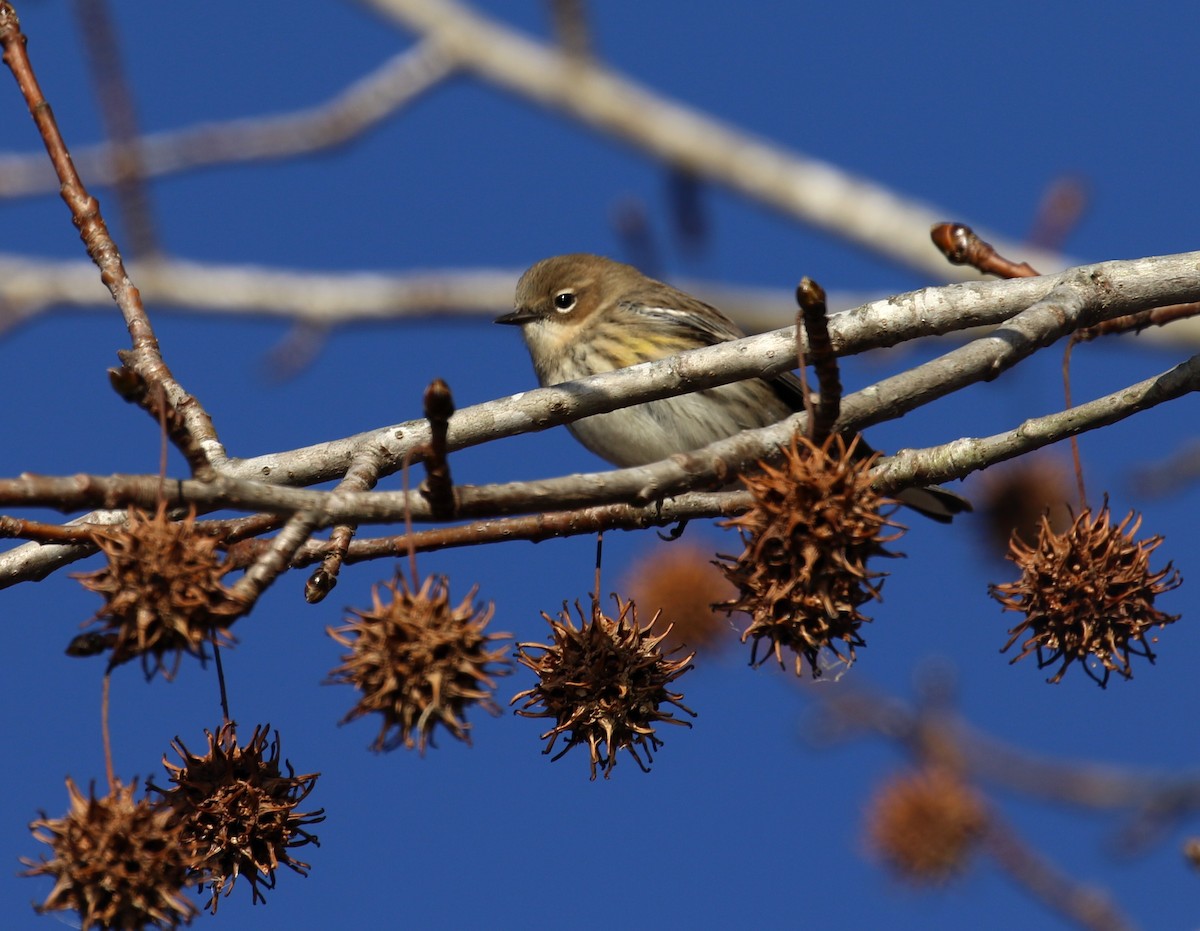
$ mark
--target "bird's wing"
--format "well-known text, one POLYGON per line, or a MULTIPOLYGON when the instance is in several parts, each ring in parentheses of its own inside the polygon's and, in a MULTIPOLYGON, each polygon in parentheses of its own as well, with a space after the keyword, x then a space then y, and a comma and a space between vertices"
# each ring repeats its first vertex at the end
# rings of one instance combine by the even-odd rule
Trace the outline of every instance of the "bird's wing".
POLYGON ((685 332, 702 345, 711 345, 741 338, 748 335, 717 309, 683 292, 657 282, 658 287, 640 293, 636 292, 627 296, 619 305, 627 311, 652 317, 658 322, 685 332))
MULTIPOLYGON (((747 334, 718 310, 680 291, 661 284, 654 292, 632 295, 620 305, 631 312, 653 317, 660 323, 666 324, 702 345, 712 345, 745 337, 747 334), (669 295, 670 301, 663 299, 669 295), (660 306, 669 302, 670 306, 660 306)), ((775 393, 794 411, 802 410, 804 405, 804 392, 799 378, 791 371, 765 379, 775 393)))

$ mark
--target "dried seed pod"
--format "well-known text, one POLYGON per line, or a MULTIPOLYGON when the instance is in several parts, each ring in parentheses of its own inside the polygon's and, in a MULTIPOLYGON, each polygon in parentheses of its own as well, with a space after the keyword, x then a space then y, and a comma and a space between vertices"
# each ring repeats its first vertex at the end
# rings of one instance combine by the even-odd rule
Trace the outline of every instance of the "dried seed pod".
POLYGON ((160 503, 153 517, 131 505, 125 525, 97 529, 92 537, 109 561, 103 569, 74 576, 87 588, 104 596, 105 602, 92 622, 101 629, 93 632, 103 643, 111 642, 110 668, 138 657, 148 678, 160 670, 171 679, 184 652, 204 659, 206 646, 215 636, 221 646, 234 643, 227 626, 246 609, 220 581, 231 569, 218 559, 219 540, 196 529, 194 509, 180 522, 169 519, 165 503, 160 503), (173 657, 169 667, 164 658, 173 657))
POLYGON ((496 677, 510 673, 506 647, 492 648, 496 641, 508 641, 510 634, 483 632, 493 613, 492 604, 478 610, 473 602, 477 589, 472 589, 457 607, 451 607, 445 578, 430 576, 415 594, 401 575, 391 582, 372 590, 373 608, 365 612, 356 611, 343 627, 326 629, 332 638, 350 650, 330 675, 329 682, 354 685, 363 695, 341 723, 378 711, 384 721, 371 749, 387 752, 400 746, 423 750, 433 744, 433 730, 439 722, 453 736, 468 743, 470 726, 464 719, 465 709, 476 704, 495 715, 500 711, 492 696, 496 677))
POLYGON ((796 675, 803 675, 806 662, 814 679, 822 674, 824 650, 843 663, 853 662, 856 647, 865 645, 858 628, 870 619, 858 610, 868 600, 879 599, 883 573, 867 570, 870 558, 898 556, 885 548, 903 530, 880 512, 884 506, 895 503, 873 491, 869 472, 875 457, 863 458, 856 454, 857 439, 848 443, 836 433, 818 447, 804 437, 794 437, 779 467, 763 464, 760 471, 741 477, 755 502, 750 510, 724 524, 739 530, 745 547, 740 557, 723 556, 725 576, 739 588, 739 598, 719 606, 727 612, 745 611, 752 619, 741 640, 753 639, 751 665, 759 665, 772 655, 784 666, 784 649, 793 652, 796 675), (763 644, 768 648, 760 660, 758 650, 763 644))
POLYGON ((599 766, 609 778, 619 750, 626 749, 645 772, 653 752, 663 745, 653 730, 658 722, 691 726, 660 706, 673 705, 694 717, 694 713, 681 703, 683 695, 666 688, 690 668, 694 653, 679 660, 667 660, 659 647, 666 634, 652 634, 652 624, 639 627, 633 602, 616 598, 618 613, 615 619, 607 617, 595 602, 589 620, 576 602, 581 626, 575 627, 566 603, 557 618, 542 613, 551 627, 552 643, 519 643, 518 661, 538 674, 539 684, 514 696, 511 703, 526 699, 518 714, 526 717, 555 719, 555 726, 541 736, 549 742, 544 752, 551 753, 559 736, 566 734, 566 746, 552 758, 556 761, 576 745, 587 745, 590 752, 590 778, 594 780, 599 766), (532 656, 530 650, 540 651, 541 656, 532 656), (647 756, 643 763, 639 749, 647 756))
POLYGON ((1057 534, 1043 517, 1037 542, 1030 547, 1014 534, 1008 557, 1022 570, 1020 580, 990 586, 990 594, 1006 609, 1024 614, 1023 621, 1011 629, 1002 653, 1022 639, 1021 651, 1011 663, 1036 652, 1039 669, 1062 661, 1057 671, 1048 681, 1057 684, 1072 663, 1078 660, 1089 676, 1103 688, 1112 672, 1131 678, 1130 656, 1141 655, 1152 663, 1155 658, 1148 641, 1151 630, 1175 622, 1180 615, 1169 615, 1154 607, 1155 597, 1181 585, 1181 578, 1170 562, 1159 572, 1151 572, 1148 560, 1164 539, 1159 535, 1139 541, 1135 539, 1142 520, 1131 511, 1119 525, 1112 526, 1107 501, 1096 515, 1086 506, 1066 531, 1057 534))
POLYGON ((639 560, 635 572, 630 576, 627 587, 633 601, 656 614, 655 628, 661 631, 670 626, 670 632, 663 642, 667 654, 680 647, 704 651, 718 649, 732 641, 732 622, 716 610, 716 605, 729 599, 733 590, 711 558, 711 551, 679 541, 660 545, 644 559, 639 560))
POLYGON ((229 896, 239 874, 249 881, 253 903, 266 902, 261 887, 274 889, 276 870, 281 864, 306 877, 310 864, 293 859, 289 850, 311 843, 319 845, 318 839, 306 827, 324 820, 323 810, 300 812, 296 810, 313 789, 319 774, 297 775, 286 760, 287 775, 281 773, 279 733, 268 747, 269 725, 257 726, 246 745, 238 747, 235 724, 227 721, 216 734, 206 731, 208 749, 202 756, 191 753, 177 736, 171 746, 181 758, 180 765, 162 759, 173 787, 165 790, 151 785, 180 826, 182 837, 194 849, 193 876, 212 891, 208 907, 215 914, 222 893, 229 896))
POLYGON ((870 845, 899 877, 916 884, 941 884, 961 872, 983 835, 987 824, 986 806, 976 793, 951 771, 941 767, 933 767, 921 771, 892 777, 881 788, 868 806, 867 824, 870 845))
POLYGON ((181 894, 192 881, 190 846, 183 840, 171 813, 145 799, 135 801, 136 780, 129 784, 115 783, 106 797, 96 798, 93 786, 86 797, 69 777, 66 782, 71 808, 63 818, 50 819, 44 814, 30 825, 36 839, 51 846, 54 857, 38 861, 23 859, 28 876, 50 875, 56 883, 45 902, 35 908, 40 912, 71 910, 79 912, 82 929, 100 928, 111 929, 173 928, 192 919, 198 909, 181 894))

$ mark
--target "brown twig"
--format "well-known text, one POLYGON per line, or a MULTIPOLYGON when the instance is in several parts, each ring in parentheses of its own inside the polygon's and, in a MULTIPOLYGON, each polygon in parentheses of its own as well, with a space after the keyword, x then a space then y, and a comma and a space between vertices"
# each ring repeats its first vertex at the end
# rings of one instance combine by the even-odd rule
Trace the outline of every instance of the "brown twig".
POLYGON ((1027 263, 1015 263, 999 254, 993 246, 977 236, 970 227, 960 223, 945 222, 932 226, 931 239, 935 245, 952 264, 970 266, 981 272, 1003 278, 1037 277, 1038 273, 1027 263))
MULTIPOLYGON (((185 425, 190 438, 189 449, 202 451, 207 464, 212 467, 226 459, 210 418, 201 406, 174 379, 164 361, 138 291, 128 276, 118 249, 109 233, 97 200, 89 194, 74 165, 51 109, 41 90, 28 55, 16 12, 7 0, 0 3, 0 46, 3 50, 3 60, 14 76, 60 182, 60 194, 67 205, 89 256, 100 270, 101 279, 121 311, 132 341, 132 352, 119 353, 126 367, 133 369, 141 380, 150 385, 161 385, 168 402, 185 425)), ((154 393, 146 390, 136 396, 151 399, 154 393)))
POLYGON ((840 413, 842 389, 836 356, 833 350, 828 327, 826 296, 821 286, 806 276, 797 287, 796 298, 800 311, 797 332, 803 327, 806 337, 809 360, 817 376, 819 388, 818 402, 814 413, 805 387, 806 410, 809 416, 809 437, 816 446, 824 443, 832 431, 840 413))
MULTIPOLYGON (((428 552, 451 548, 517 541, 541 542, 549 539, 594 533, 604 530, 637 530, 671 525, 687 519, 705 517, 731 517, 744 511, 750 504, 749 494, 742 492, 718 492, 687 495, 658 504, 639 508, 628 505, 612 505, 557 512, 539 513, 520 517, 483 520, 461 525, 423 530, 404 535, 353 540, 344 555, 344 562, 351 563, 408 555, 410 544, 416 552, 428 552)), ((267 543, 261 540, 244 540, 229 548, 229 560, 235 567, 251 564, 267 543)), ((293 567, 308 565, 327 557, 335 544, 331 541, 309 541, 293 558, 293 567)))
POLYGON ((4 515, 0 517, 0 538, 17 538, 43 543, 92 543, 95 538, 95 525, 90 524, 66 525, 49 524, 4 515))
POLYGON ((111 744, 110 723, 110 700, 112 667, 108 666, 102 678, 101 712, 101 731, 107 783, 110 791, 115 787, 115 774, 111 744))
POLYGON ((570 60, 581 61, 588 59, 591 55, 591 36, 587 19, 586 0, 549 0, 549 9, 553 31, 561 49, 570 60))
MULTIPOLYGON (((1077 435, 1071 435, 1070 442, 1074 472, 1079 498, 1079 509, 1087 508, 1087 498, 1079 445, 1077 435)), ((1064 409, 1068 411, 1073 407, 1070 374, 1070 365, 1072 353, 1076 341, 1073 337, 1067 340, 1064 350, 1061 369, 1064 391, 1064 409)))
POLYGON ((601 612, 600 608, 601 592, 603 545, 603 529, 596 533, 596 544, 594 574, 594 588, 591 600, 591 619, 595 622, 600 616, 601 612))
POLYGON ((1137 313, 1113 318, 1090 327, 1082 328, 1074 334, 1073 340, 1077 342, 1087 342, 1102 336, 1119 334, 1129 332, 1138 333, 1152 326, 1163 326, 1176 320, 1185 319, 1200 315, 1200 301, 1158 307, 1137 313))
POLYGON ((1020 839, 1012 829, 993 815, 984 836, 985 846, 995 862, 1023 889, 1050 911, 1056 912, 1088 931, 1128 931, 1134 927, 1121 913, 1105 890, 1081 884, 1065 874, 1046 858, 1020 839))
POLYGON ((276 514, 257 514, 246 517, 207 521, 202 522, 197 525, 199 529, 222 540, 225 545, 232 545, 242 540, 261 535, 277 529, 285 523, 286 517, 276 514))
POLYGON ((219 698, 221 706, 223 723, 229 723, 231 719, 229 709, 228 695, 221 654, 221 646, 217 635, 215 631, 210 634, 210 640, 213 650, 213 655, 219 690, 219 698))
POLYGON ((177 408, 166 402, 166 395, 161 383, 149 383, 135 366, 127 351, 122 350, 117 353, 126 364, 108 370, 109 381, 114 390, 122 399, 143 409, 159 422, 164 434, 184 456, 194 474, 203 474, 209 466, 208 456, 204 448, 193 434, 190 425, 177 408))
POLYGON ((1089 186, 1082 177, 1067 175, 1055 179, 1045 191, 1038 206, 1030 231, 1026 239, 1035 248, 1050 251, 1060 250, 1071 232, 1075 229, 1087 208, 1090 199, 1089 186))
POLYGON ((439 520, 453 517, 455 510, 455 500, 454 489, 447 457, 447 436, 450 419, 455 409, 449 386, 441 378, 435 378, 428 387, 424 395, 424 412, 430 426, 430 440, 424 460, 426 479, 420 490, 429 503, 432 514, 439 520))
MULTIPOLYGON (((320 567, 307 580, 304 591, 305 600, 311 604, 320 603, 336 585, 338 576, 357 529, 356 524, 342 522, 333 529, 320 567)), ((378 449, 372 445, 365 445, 355 459, 338 488, 350 491, 366 491, 375 487, 379 477, 382 459, 378 449)))
POLYGON ((136 110, 131 90, 122 69, 119 38, 106 0, 75 0, 73 6, 106 132, 112 144, 114 189, 131 245, 131 251, 136 257, 159 253, 159 242, 142 165, 136 110))
MULTIPOLYGON (((1015 263, 998 254, 992 246, 982 240, 966 225, 955 223, 942 223, 932 228, 931 237, 934 243, 952 263, 969 265, 983 272, 1002 278, 1038 277, 1039 273, 1027 263, 1015 263)), ((1139 312, 1109 319, 1095 325, 1079 329, 1071 338, 1076 342, 1090 341, 1102 336, 1141 331, 1152 326, 1162 326, 1177 320, 1200 315, 1200 302, 1187 302, 1150 308, 1139 312)))
MULTIPOLYGON (((803 406, 806 415, 807 431, 811 438, 815 429, 816 415, 816 407, 813 400, 808 378, 808 361, 805 346, 806 333, 803 324, 804 311, 802 305, 796 312, 794 335, 797 373, 799 380, 803 406)), ((797 289, 797 301, 799 302, 799 289, 797 289)))

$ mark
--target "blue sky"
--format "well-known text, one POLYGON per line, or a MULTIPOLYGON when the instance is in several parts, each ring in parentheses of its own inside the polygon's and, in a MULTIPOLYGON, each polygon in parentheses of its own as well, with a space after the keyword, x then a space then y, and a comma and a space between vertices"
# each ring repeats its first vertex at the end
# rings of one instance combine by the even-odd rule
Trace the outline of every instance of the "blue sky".
MULTIPOLYGON (((650 776, 623 759, 610 780, 591 783, 579 752, 552 764, 540 754, 539 721, 475 714, 472 749, 445 739, 430 753, 371 754, 372 722, 336 727, 352 700, 348 689, 320 685, 340 653, 324 632, 393 570, 378 563, 347 568, 336 591, 318 608, 302 601, 303 572, 284 577, 236 629, 240 643, 225 659, 235 717, 247 727, 269 720, 298 772, 323 772, 310 801, 328 810, 307 880, 285 873, 263 907, 238 888, 217 916, 224 927, 604 927, 645 922, 661 928, 783 926, 1000 929, 1061 926, 985 860, 941 894, 912 893, 865 857, 860 810, 872 790, 904 760, 880 741, 814 748, 810 689, 771 669, 749 670, 743 650, 703 661, 678 683, 699 715, 692 730, 669 729, 650 776)), ((1003 11, 958 4, 745 5, 592 3, 597 53, 637 81, 780 145, 828 161, 1017 240, 1026 234, 1046 186, 1065 173, 1085 179, 1092 200, 1066 251, 1086 262, 1185 251, 1195 243, 1197 123, 1182 103, 1196 96, 1194 49, 1200 12, 1192 3, 1157 4, 1153 14, 1101 3, 1006 4, 1003 11)), ((151 184, 155 216, 167 252, 189 259, 338 271, 457 267, 522 268, 552 253, 586 250, 627 258, 611 217, 630 198, 646 206, 666 275, 789 289, 804 274, 833 291, 897 292, 933 283, 714 187, 701 192, 711 235, 695 253, 671 236, 663 166, 617 143, 464 76, 347 147, 281 164, 211 169, 151 184)), ((1161 633, 1158 663, 1102 691, 1079 673, 1053 688, 1029 660, 1012 667, 998 651, 1011 624, 985 592, 1013 574, 985 554, 971 520, 947 528, 912 519, 850 682, 912 700, 914 677, 932 661, 956 668, 961 710, 978 727, 1032 751, 1180 775, 1196 770, 1196 740, 1185 710, 1195 699, 1191 581, 1161 604, 1184 619, 1161 633)), ((234 456, 296 447, 416 417, 425 384, 442 376, 462 406, 530 388, 533 373, 515 331, 478 320, 359 325, 333 331, 313 363, 287 382, 270 378, 266 356, 288 332, 279 322, 171 314, 149 308, 176 377, 206 404, 234 456)), ((356 4, 210 2, 201 6, 113 3, 143 127, 150 131, 318 104, 412 40, 356 4)), ((98 706, 102 662, 65 658, 61 650, 99 601, 64 574, 0 593, 8 634, 3 680, 10 751, 2 779, 0 906, 8 927, 59 927, 27 909, 49 884, 15 877, 17 857, 39 852, 25 827, 41 808, 57 816, 67 805, 62 778, 103 779, 98 706)), ((116 313, 50 313, 0 339, 0 381, 11 401, 0 408, 0 474, 154 471, 160 442, 150 420, 110 392, 105 373, 127 336, 116 313)), ((1113 856, 1118 819, 998 795, 990 799, 1025 838, 1078 880, 1103 885, 1140 926, 1194 927, 1197 878, 1179 854, 1182 826, 1136 858, 1113 856)), ((421 571, 447 574, 455 599, 474 585, 497 606, 493 627, 529 641, 545 637, 540 614, 588 592, 594 541, 583 538, 422 555, 421 571)), ((1194 577, 1195 488, 1163 501, 1137 498, 1128 477, 1190 441, 1196 403, 1188 397, 1083 440, 1089 490, 1110 492, 1114 512, 1145 511, 1144 532, 1167 536, 1159 555, 1194 577)), ((117 770, 126 777, 156 775, 175 735, 194 749, 220 720, 212 673, 187 664, 175 683, 146 682, 129 666, 115 676, 112 715, 117 770)), ((871 432, 874 444, 888 449, 993 433, 1061 406, 1060 355, 1051 350, 999 379, 871 432)), ((95 140, 101 130, 67 3, 25 1, 19 8, 41 82, 70 144, 95 140)), ((589 471, 600 464, 559 428, 455 455, 456 480, 477 483, 589 471)), ((47 197, 0 204, 0 252, 78 259, 83 252, 61 201, 47 197)), ((1191 352, 1122 341, 1077 350, 1074 391, 1084 401, 1168 368, 1191 352)), ((6 72, 0 83, 0 150, 29 151, 40 145, 6 72)), ((605 539, 607 590, 660 544, 652 535, 615 533, 605 539)), ((476 6, 538 36, 547 34, 543 3, 491 1, 476 6)), ((935 351, 924 347, 898 358, 856 358, 842 376, 853 388, 935 351)), ((729 534, 695 525, 687 536, 729 552, 729 534)), ((530 684, 524 669, 501 683, 501 700, 530 684)))

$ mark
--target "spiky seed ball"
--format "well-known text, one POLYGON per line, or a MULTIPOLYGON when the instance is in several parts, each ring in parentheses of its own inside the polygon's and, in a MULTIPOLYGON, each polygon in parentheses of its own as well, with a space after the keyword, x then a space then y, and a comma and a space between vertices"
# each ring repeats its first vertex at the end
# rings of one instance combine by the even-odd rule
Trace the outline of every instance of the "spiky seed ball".
POLYGON ((479 611, 473 603, 477 588, 473 588, 457 607, 451 607, 446 579, 434 576, 427 578, 418 592, 412 592, 402 575, 397 575, 392 582, 372 588, 373 607, 368 611, 356 611, 343 627, 326 629, 334 640, 351 650, 326 681, 354 685, 363 695, 341 724, 376 711, 384 721, 371 749, 378 751, 417 747, 422 754, 428 745, 433 746, 433 731, 439 723, 453 736, 470 744, 470 726, 464 719, 465 709, 476 704, 495 715, 500 711, 492 696, 496 677, 509 674, 511 664, 505 647, 491 648, 496 641, 507 641, 512 635, 483 633, 494 611, 491 603, 479 611))
POLYGON ((102 642, 112 641, 110 667, 140 657, 147 679, 161 670, 166 678, 172 677, 184 652, 204 659, 206 646, 215 635, 221 646, 234 643, 227 626, 246 609, 220 581, 231 569, 217 558, 218 539, 196 529, 194 509, 181 521, 170 520, 165 503, 160 503, 153 517, 131 505, 125 525, 97 529, 91 536, 108 559, 104 569, 75 575, 85 587, 104 596, 105 602, 91 623, 101 628, 95 632, 102 642), (163 659, 172 656, 169 666, 163 659))
POLYGON ((671 629, 663 642, 666 654, 679 647, 704 650, 716 649, 732 641, 731 620, 717 612, 715 605, 730 598, 734 591, 719 568, 713 564, 710 550, 680 541, 662 544, 638 563, 626 586, 632 600, 657 616, 656 630, 671 629))
POLYGON ((215 914, 222 893, 228 897, 239 875, 247 877, 254 903, 267 901, 261 887, 273 889, 280 864, 306 877, 310 864, 292 858, 291 849, 320 841, 306 827, 324 820, 323 809, 305 813, 296 810, 313 789, 319 774, 296 775, 290 763, 285 761, 288 774, 281 773, 279 734, 274 738, 266 755, 270 725, 257 726, 246 745, 238 747, 235 723, 225 723, 215 735, 207 730, 208 749, 202 756, 191 753, 177 736, 172 746, 182 761, 178 765, 162 759, 173 787, 165 790, 151 785, 178 822, 183 839, 194 848, 193 877, 212 892, 208 907, 215 914))
POLYGON ((117 780, 106 797, 96 798, 93 785, 86 797, 69 777, 66 782, 71 808, 63 818, 50 819, 44 814, 30 825, 36 839, 52 847, 52 859, 24 860, 28 876, 50 875, 56 884, 44 902, 35 909, 41 913, 71 909, 79 913, 83 931, 93 928, 132 930, 146 927, 171 928, 189 923, 198 910, 181 893, 189 883, 190 849, 183 841, 169 811, 164 810, 145 799, 135 800, 136 781, 126 785, 117 780))
POLYGON ((881 508, 894 503, 873 490, 870 470, 875 458, 857 455, 858 438, 848 443, 836 433, 818 447, 804 437, 794 436, 779 467, 761 464, 761 470, 741 477, 754 503, 746 513, 724 523, 739 530, 745 548, 739 557, 722 556, 725 575, 739 590, 738 598, 719 606, 727 612, 744 611, 752 618, 741 640, 753 639, 751 665, 760 665, 772 654, 783 667, 785 650, 793 652, 795 673, 802 676, 806 662, 814 679, 822 674, 822 650, 846 664, 855 660, 855 648, 865 645, 858 628, 869 620, 858 608, 870 599, 879 600, 883 574, 866 568, 870 558, 898 556, 884 548, 904 530, 881 513, 881 508), (759 646, 767 647, 760 660, 759 646))
POLYGON ((555 726, 540 736, 549 742, 543 753, 551 753, 560 735, 566 735, 566 746, 552 758, 556 760, 577 745, 587 745, 590 753, 590 779, 595 780, 599 766, 607 779, 615 765, 618 750, 627 750, 645 773, 662 743, 653 730, 658 722, 691 726, 660 706, 672 705, 694 717, 694 712, 681 703, 683 695, 666 687, 690 669, 694 653, 675 661, 666 659, 659 647, 667 632, 655 635, 651 625, 639 626, 633 602, 616 598, 618 617, 608 618, 594 602, 589 620, 576 602, 581 625, 575 628, 567 604, 556 618, 542 612, 551 629, 552 643, 519 643, 518 661, 538 674, 538 685, 515 695, 510 704, 526 699, 518 714, 526 717, 555 719, 555 726), (647 756, 645 762, 640 758, 639 749, 647 756))
POLYGON ((868 806, 867 822, 869 842, 890 868, 902 878, 915 884, 941 884, 961 872, 983 835, 987 824, 986 805, 958 776, 944 768, 934 767, 917 772, 893 777, 880 789, 868 806))
POLYGON ((1152 663, 1155 658, 1148 641, 1151 630, 1175 622, 1180 615, 1169 615, 1154 607, 1155 597, 1179 586, 1183 580, 1170 563, 1156 573, 1149 568, 1150 556, 1164 540, 1160 535, 1136 541, 1142 518, 1131 511, 1119 525, 1112 526, 1107 500, 1097 514, 1085 507, 1066 531, 1056 534, 1044 517, 1036 544, 1028 546, 1016 536, 1011 540, 1009 558, 1021 569, 1021 577, 1015 582, 990 585, 990 594, 1006 609, 1026 615, 1010 632, 1002 653, 1021 640, 1021 650, 1012 663, 1036 652, 1039 669, 1062 661, 1056 673, 1047 681, 1057 684, 1073 662, 1079 661, 1089 676, 1103 688, 1112 672, 1131 678, 1130 656, 1143 656, 1152 663))
POLYGON ((1200 869, 1200 837, 1192 837, 1185 840, 1183 846, 1183 853, 1185 858, 1193 868, 1200 869))

